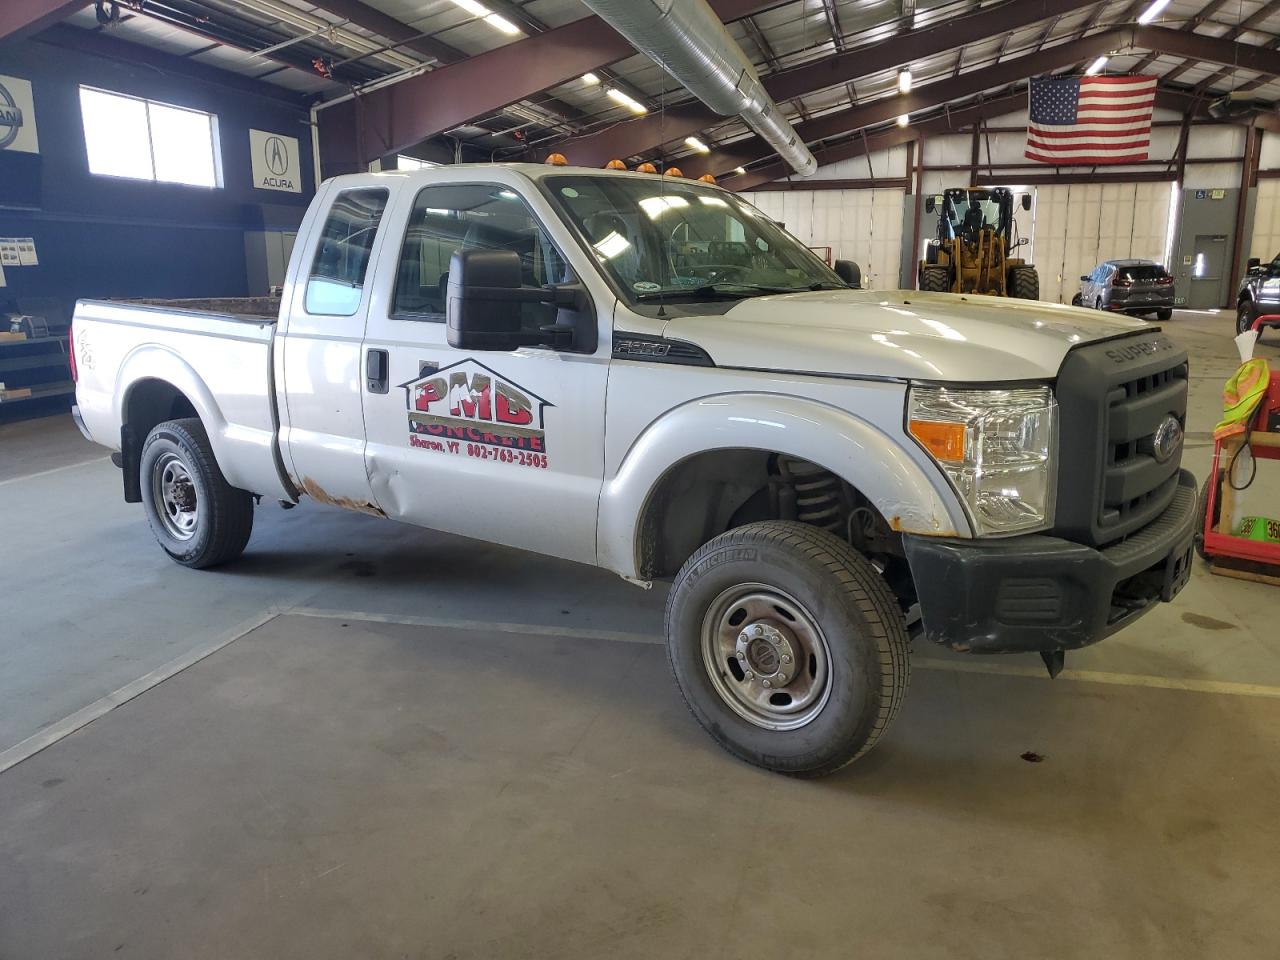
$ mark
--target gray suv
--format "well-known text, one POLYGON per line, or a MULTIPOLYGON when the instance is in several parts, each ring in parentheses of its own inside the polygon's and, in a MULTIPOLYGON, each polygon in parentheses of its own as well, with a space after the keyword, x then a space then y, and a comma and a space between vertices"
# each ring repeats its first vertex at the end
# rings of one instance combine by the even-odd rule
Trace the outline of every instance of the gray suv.
POLYGON ((1170 319, 1174 302, 1174 279, 1164 267, 1150 260, 1136 259, 1120 259, 1106 261, 1098 265, 1091 274, 1081 277, 1081 291, 1072 300, 1072 304, 1133 315, 1154 313, 1161 322, 1170 319))

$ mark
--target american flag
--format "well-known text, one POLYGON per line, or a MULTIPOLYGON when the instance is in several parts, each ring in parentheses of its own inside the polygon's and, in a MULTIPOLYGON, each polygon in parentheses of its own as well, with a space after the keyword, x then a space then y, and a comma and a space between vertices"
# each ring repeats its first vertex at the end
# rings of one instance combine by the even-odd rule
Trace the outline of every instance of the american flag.
POLYGON ((1087 76, 1032 79, 1030 87, 1030 111, 1026 158, 1056 165, 1079 164, 1118 164, 1147 160, 1157 78, 1149 76, 1087 76))

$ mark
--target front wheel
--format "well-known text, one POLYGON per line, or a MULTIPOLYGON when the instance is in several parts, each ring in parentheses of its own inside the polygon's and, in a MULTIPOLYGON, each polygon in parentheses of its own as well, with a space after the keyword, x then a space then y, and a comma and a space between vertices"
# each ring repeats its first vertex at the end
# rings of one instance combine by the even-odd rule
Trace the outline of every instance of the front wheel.
POLYGON ((1246 300, 1238 305, 1236 324, 1237 334, 1242 334, 1251 329, 1256 317, 1252 301, 1246 300))
POLYGON ((1007 279, 1008 294, 1016 299, 1039 300, 1039 284, 1038 273, 1032 265, 1019 265, 1010 269, 1007 279))
POLYGON ((874 566, 844 541, 821 529, 790 521, 763 521, 731 530, 701 547, 678 573, 666 610, 667 651, 679 688, 696 719, 730 754, 771 771, 810 778, 831 773, 865 754, 882 736, 901 706, 909 680, 908 640, 902 610, 874 566))
POLYGON ((162 422, 153 429, 145 441, 140 458, 140 481, 142 498, 148 521, 159 544, 177 563, 194 568, 206 568, 232 560, 242 554, 251 533, 253 516, 253 494, 230 486, 220 470, 201 420, 194 418, 162 422))
POLYGON ((929 264, 922 267, 919 272, 919 290, 933 292, 949 292, 951 288, 951 280, 950 269, 946 266, 929 264))

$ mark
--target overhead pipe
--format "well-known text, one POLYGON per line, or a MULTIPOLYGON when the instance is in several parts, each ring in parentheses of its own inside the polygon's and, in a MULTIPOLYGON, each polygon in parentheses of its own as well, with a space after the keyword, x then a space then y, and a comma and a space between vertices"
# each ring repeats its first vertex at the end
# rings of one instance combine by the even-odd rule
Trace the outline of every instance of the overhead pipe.
POLYGON ((773 148, 783 160, 802 176, 813 175, 818 163, 767 92, 750 61, 706 0, 583 0, 588 7, 715 112, 723 116, 741 116, 744 122, 773 148))

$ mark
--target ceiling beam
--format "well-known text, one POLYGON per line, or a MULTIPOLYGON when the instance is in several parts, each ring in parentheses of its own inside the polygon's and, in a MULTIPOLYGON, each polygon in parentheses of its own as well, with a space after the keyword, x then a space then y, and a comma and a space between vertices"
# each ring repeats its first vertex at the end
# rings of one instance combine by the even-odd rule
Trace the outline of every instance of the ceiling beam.
MULTIPOLYGON (((1049 16, 1092 5, 1093 0, 1045 0, 1042 4, 1016 0, 977 13, 896 34, 884 40, 762 77, 764 85, 771 96, 781 102, 876 73, 894 69, 1000 34, 1033 24, 1049 16)), ((575 137, 555 147, 577 164, 599 166, 614 158, 624 158, 643 154, 662 143, 677 142, 696 131, 723 121, 721 117, 694 99, 656 114, 613 125, 606 130, 575 137)))
POLYGON ((1280 52, 1271 48, 1163 27, 1138 26, 1133 29, 1129 46, 1182 57, 1186 59, 1209 62, 1263 73, 1280 74, 1280 52))
MULTIPOLYGON (((922 136, 932 136, 958 132, 983 119, 1007 114, 1025 108, 1026 98, 1024 92, 990 100, 978 105, 960 109, 906 128, 897 127, 861 138, 856 138, 814 152, 820 163, 824 165, 901 145, 918 139, 922 136)), ((749 171, 745 174, 723 178, 722 185, 736 191, 751 190, 790 174, 791 168, 780 160, 749 171)))
MULTIPOLYGON (((429 72, 423 73, 319 111, 319 133, 324 175, 363 170, 371 160, 398 151, 521 100, 534 99, 542 92, 635 54, 634 48, 599 17, 589 16, 429 72)), ((726 23, 778 6, 784 0, 712 0, 712 7, 726 23)))
MULTIPOLYGON (((914 114, 942 106, 952 101, 1023 81, 1032 76, 1051 71, 1103 53, 1122 41, 1127 31, 1108 30, 970 72, 914 87, 909 94, 889 96, 825 115, 795 126, 796 134, 808 144, 893 120, 902 113, 914 114)), ((725 145, 705 156, 681 158, 681 168, 685 174, 695 178, 705 173, 719 176, 737 167, 757 162, 772 155, 772 148, 761 138, 753 136, 725 145)), ((1021 96, 1025 105, 1025 92, 1021 96)))
MULTIPOLYGON (((960 108, 904 128, 895 127, 862 137, 855 137, 830 146, 814 148, 815 157, 824 165, 901 145, 922 136, 928 137, 957 133, 982 121, 1022 110, 1026 108, 1026 92, 1021 91, 960 108)), ((779 159, 754 168, 745 174, 720 178, 721 185, 736 191, 759 189, 765 184, 792 175, 793 169, 779 159)), ((1156 106, 1194 115, 1197 119, 1207 117, 1205 103, 1188 93, 1157 91, 1156 106)), ((792 181, 802 188, 809 181, 796 179, 792 181)), ((1018 182, 1029 182, 1019 175, 1018 182)), ((980 181, 987 175, 979 174, 980 181)))
POLYGON ((65 19, 88 5, 87 0, 5 0, 0 5, 0 42, 19 39, 34 34, 65 19))
POLYGON ((448 64, 466 59, 466 53, 432 37, 424 36, 401 21, 359 0, 311 0, 317 7, 394 42, 396 47, 410 50, 442 64, 448 64))

